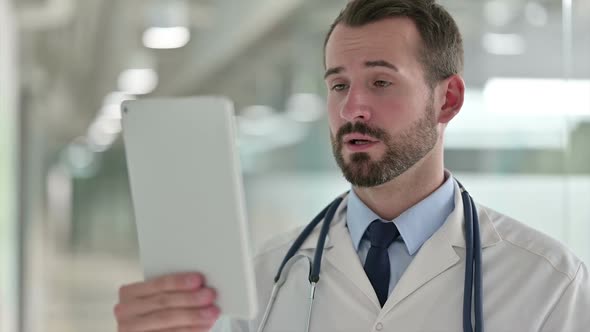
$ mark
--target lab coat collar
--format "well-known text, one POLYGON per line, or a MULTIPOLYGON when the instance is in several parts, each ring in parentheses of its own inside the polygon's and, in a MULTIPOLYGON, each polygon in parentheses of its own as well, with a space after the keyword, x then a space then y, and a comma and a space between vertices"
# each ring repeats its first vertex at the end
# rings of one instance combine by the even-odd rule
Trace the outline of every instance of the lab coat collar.
MULTIPOLYGON (((453 247, 465 248, 463 203, 459 186, 455 180, 455 208, 440 229, 431 236, 418 252, 391 293, 380 314, 385 314, 391 310, 401 301, 442 273, 459 263, 461 259, 453 247)), ((482 248, 490 247, 502 241, 486 211, 476 204, 478 210, 482 248)))
MULTIPOLYGON (((338 208, 331 226, 325 246, 325 259, 345 276, 354 284, 374 303, 376 311, 383 315, 412 293, 460 261, 460 257, 452 247, 465 248, 463 205, 459 186, 455 183, 455 208, 440 229, 431 236, 417 253, 415 257, 390 295, 382 310, 371 284, 367 277, 353 244, 345 222, 347 201, 346 195, 338 208)), ((482 207, 476 204, 479 217, 482 248, 490 247, 502 241, 490 218, 482 207)), ((319 235, 321 227, 317 227, 303 244, 301 249, 315 249, 319 235)))
MULTIPOLYGON (((455 180, 454 182, 455 189, 454 192, 454 199, 455 207, 439 230, 435 234, 439 232, 444 234, 451 244, 451 245, 462 248, 466 248, 466 243, 464 233, 464 220, 463 204, 461 195, 461 191, 455 180)), ((482 248, 486 248, 494 245, 502 241, 500 236, 487 213, 480 205, 476 203, 480 226, 482 248)), ((325 248, 331 248, 333 244, 329 237, 333 228, 337 226, 345 226, 346 210, 348 194, 344 192, 343 199, 337 210, 333 221, 330 226, 330 231, 326 239, 325 248)), ((321 222, 303 243, 301 249, 315 249, 316 247, 321 228, 321 222)))
MULTIPOLYGON (((439 231, 445 235, 453 246, 462 248, 466 248, 466 245, 464 229, 465 227, 464 208, 460 189, 455 180, 455 208, 451 213, 439 231)), ((482 248, 486 248, 494 245, 502 241, 500 236, 486 211, 479 204, 475 203, 476 208, 478 213, 480 229, 482 248)))
MULTIPOLYGON (((345 223, 346 210, 348 197, 348 192, 339 195, 344 198, 339 205, 330 226, 330 231, 329 231, 325 242, 324 249, 331 248, 333 245, 331 239, 331 234, 334 227, 341 223, 345 223)), ((315 227, 315 228, 308 238, 302 243, 301 249, 314 249, 316 248, 323 221, 315 227)))

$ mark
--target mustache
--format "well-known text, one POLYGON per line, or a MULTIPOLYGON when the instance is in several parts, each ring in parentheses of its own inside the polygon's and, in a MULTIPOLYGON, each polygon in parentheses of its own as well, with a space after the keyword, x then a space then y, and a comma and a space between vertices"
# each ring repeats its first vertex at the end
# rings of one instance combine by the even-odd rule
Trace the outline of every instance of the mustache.
POLYGON ((357 122, 353 123, 349 122, 339 128, 336 136, 338 142, 342 142, 343 136, 349 134, 356 133, 369 136, 379 140, 384 140, 387 136, 386 132, 379 128, 375 128, 371 127, 366 124, 361 122, 357 122))

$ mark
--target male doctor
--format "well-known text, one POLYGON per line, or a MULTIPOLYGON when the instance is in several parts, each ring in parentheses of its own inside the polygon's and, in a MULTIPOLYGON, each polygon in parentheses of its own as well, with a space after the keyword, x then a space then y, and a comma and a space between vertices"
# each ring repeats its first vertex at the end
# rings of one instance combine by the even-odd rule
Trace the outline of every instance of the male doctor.
MULTIPOLYGON (((464 98, 462 39, 455 22, 446 10, 431 0, 354 0, 347 5, 332 25, 325 42, 325 81, 328 91, 327 105, 333 153, 352 189, 340 205, 330 228, 323 259, 321 279, 317 289, 310 330, 321 332, 401 331, 405 332, 462 331, 462 320, 465 250, 463 206, 458 186, 443 164, 443 142, 446 125, 460 112, 464 98)), ((485 330, 491 332, 590 332, 590 281, 587 267, 559 242, 510 218, 478 204, 483 262, 483 314, 485 330)), ((119 332, 162 331, 207 331, 214 326, 214 330, 256 331, 269 299, 275 272, 299 230, 277 238, 255 257, 258 293, 260 303, 259 316, 253 321, 216 322, 220 312, 215 305, 216 294, 200 273, 177 274, 123 286, 115 312, 119 332)), ((306 323, 309 265, 296 263, 292 268, 269 318, 265 331, 303 331, 306 323)), ((313 256, 319 227, 303 245, 299 253, 313 256)))

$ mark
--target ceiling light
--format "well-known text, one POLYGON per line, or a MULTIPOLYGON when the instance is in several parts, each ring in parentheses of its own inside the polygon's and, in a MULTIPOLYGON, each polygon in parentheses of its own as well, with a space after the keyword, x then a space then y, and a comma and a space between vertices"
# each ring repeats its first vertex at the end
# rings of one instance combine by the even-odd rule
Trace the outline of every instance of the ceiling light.
POLYGON ((519 35, 515 34, 508 34, 486 33, 482 38, 482 45, 485 50, 489 53, 497 55, 519 55, 525 52, 526 45, 523 37, 519 35))
POLYGON ((87 141, 90 149, 95 152, 102 152, 107 150, 114 142, 118 138, 118 133, 110 133, 104 131, 104 126, 96 122, 90 126, 87 135, 87 141))
POLYGON ((124 71, 119 75, 118 82, 118 88, 126 93, 133 95, 140 95, 147 94, 153 91, 157 85, 158 81, 158 76, 154 69, 148 68, 144 68, 142 69, 128 69, 124 71))
POLYGON ((179 48, 185 46, 190 39, 190 31, 187 27, 179 26, 174 27, 151 27, 146 30, 143 35, 143 43, 146 47, 154 49, 170 49, 179 48))
POLYGON ((100 111, 98 117, 102 117, 114 119, 121 119, 121 103, 126 100, 132 100, 136 99, 135 97, 118 91, 109 93, 104 99, 103 102, 103 106, 100 111))

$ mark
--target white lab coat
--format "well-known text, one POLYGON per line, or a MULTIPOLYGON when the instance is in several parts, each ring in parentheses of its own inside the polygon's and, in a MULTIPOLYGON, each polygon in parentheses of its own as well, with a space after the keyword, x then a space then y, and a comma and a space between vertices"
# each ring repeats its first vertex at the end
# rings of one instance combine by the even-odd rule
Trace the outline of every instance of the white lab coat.
MULTIPOLYGON (((346 199, 341 203, 330 229, 323 258, 321 274, 317 289, 310 331, 319 332, 349 332, 385 331, 422 332, 462 332, 462 316, 465 258, 465 250, 463 206, 460 191, 455 183, 455 208, 441 228, 422 246, 390 295, 382 309, 355 250, 345 223, 346 199)), ((485 332, 590 332, 590 282, 588 268, 561 243, 521 223, 481 205, 477 205, 483 251, 483 303, 485 332)), ((265 330, 276 332, 304 331, 309 295, 308 264, 301 260, 293 265, 286 282, 281 289, 265 330)), ((276 271, 293 240, 299 234, 300 230, 275 238, 255 259, 259 305, 258 317, 252 321, 218 321, 213 331, 255 332, 267 305, 276 271)), ((303 244, 300 253, 313 256, 320 227, 303 244)))

